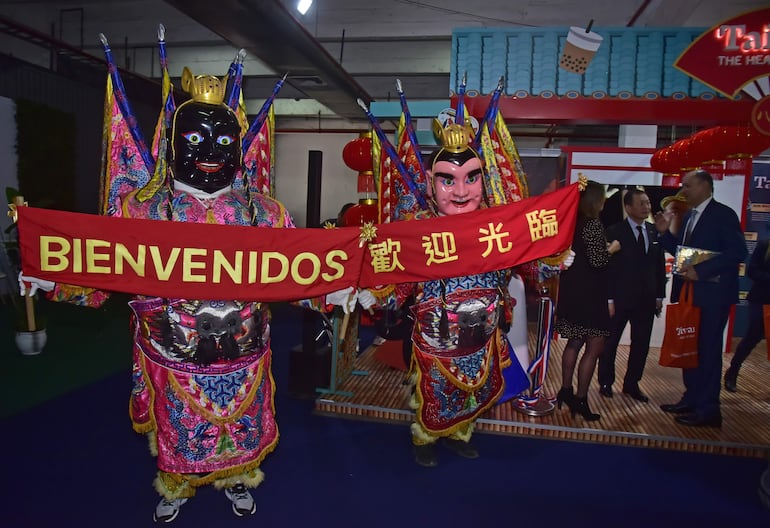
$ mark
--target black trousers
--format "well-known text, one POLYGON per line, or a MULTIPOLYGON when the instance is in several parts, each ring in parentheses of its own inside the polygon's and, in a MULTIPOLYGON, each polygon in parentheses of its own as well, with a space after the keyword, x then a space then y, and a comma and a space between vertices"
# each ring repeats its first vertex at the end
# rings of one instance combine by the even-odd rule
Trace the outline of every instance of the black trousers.
POLYGON ((698 367, 690 369, 682 369, 682 374, 685 391, 680 403, 692 406, 699 417, 706 419, 721 415, 720 410, 720 397, 722 374, 722 361, 724 341, 724 331, 732 305, 723 305, 705 304, 700 307, 701 315, 698 339, 698 367))
POLYGON ((600 385, 612 385, 616 379, 615 370, 615 363, 618 345, 626 325, 630 322, 631 328, 630 332, 631 342, 627 369, 624 379, 624 387, 635 388, 643 375, 649 350, 650 337, 652 331, 655 305, 632 303, 619 302, 615 300, 615 314, 611 321, 611 332, 605 343, 605 349, 598 361, 598 381, 600 385))
POLYGON ((737 346, 733 357, 731 361, 731 368, 737 372, 743 362, 761 340, 765 338, 763 308, 763 304, 749 302, 748 313, 748 327, 745 335, 737 346))

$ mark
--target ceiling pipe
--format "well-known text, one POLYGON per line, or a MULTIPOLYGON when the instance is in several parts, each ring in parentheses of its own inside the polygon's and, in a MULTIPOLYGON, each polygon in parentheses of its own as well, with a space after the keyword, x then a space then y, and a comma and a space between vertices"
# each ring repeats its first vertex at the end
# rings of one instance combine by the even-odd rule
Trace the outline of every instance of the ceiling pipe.
MULTIPOLYGON (((552 138, 569 139, 578 139, 617 140, 617 134, 605 133, 607 134, 595 133, 563 132, 533 131, 522 131, 512 130, 510 134, 514 137, 552 138)), ((369 131, 369 129, 347 128, 332 128, 314 129, 276 126, 275 134, 306 133, 319 134, 317 133, 338 134, 344 133, 354 135, 369 131)), ((396 130, 395 128, 389 129, 384 127, 383 132, 387 135, 392 136, 396 130)))
MULTIPOLYGON (((545 137, 547 138, 545 143, 544 148, 550 148, 553 143, 554 135, 557 129, 557 124, 551 124, 545 132, 545 137)), ((592 25, 593 21, 588 26, 592 25)))
POLYGON ((366 117, 356 102, 359 98, 369 105, 373 99, 355 80, 278 0, 253 0, 246 2, 238 0, 165 0, 171 5, 203 26, 218 34, 237 48, 242 48, 279 74, 289 73, 286 82, 309 97, 316 100, 342 117, 356 121, 365 121, 366 117))
POLYGON ((632 27, 640 16, 641 16, 650 4, 652 0, 644 0, 642 3, 629 20, 626 25, 626 27, 632 27))
MULTIPOLYGON (((0 33, 48 51, 50 58, 49 69, 79 82, 88 82, 92 79, 97 79, 101 89, 104 85, 104 79, 107 74, 107 65, 105 59, 101 56, 95 56, 54 37, 55 29, 52 23, 51 28, 51 36, 4 16, 0 15, 0 33), (79 70, 80 77, 74 77, 72 73, 58 71, 57 64, 62 59, 68 59, 74 65, 81 65, 83 69, 79 70), (87 76, 83 75, 87 70, 91 74, 87 76)), ((120 73, 133 101, 141 101, 152 104, 156 103, 162 90, 160 82, 132 71, 119 67, 120 73)), ((183 101, 186 95, 180 90, 174 89, 175 96, 183 101)), ((26 62, 23 57, 17 59, 26 62)))

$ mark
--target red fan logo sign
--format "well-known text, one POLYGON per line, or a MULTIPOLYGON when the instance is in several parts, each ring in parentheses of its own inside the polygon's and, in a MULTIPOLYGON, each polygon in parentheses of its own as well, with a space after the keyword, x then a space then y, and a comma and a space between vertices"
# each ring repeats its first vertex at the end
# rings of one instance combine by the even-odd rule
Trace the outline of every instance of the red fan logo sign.
POLYGON ((673 65, 679 70, 728 97, 733 98, 742 90, 758 102, 752 111, 751 119, 756 129, 765 134, 770 134, 770 105, 766 100, 770 94, 770 7, 743 14, 716 25, 699 37, 680 55, 673 65))
POLYGON ((770 7, 741 15, 716 25, 693 42, 673 64, 676 68, 729 97, 734 97, 746 84, 768 75, 770 63, 770 7))
POLYGON ((751 120, 753 127, 763 134, 770 135, 770 97, 763 97, 754 107, 751 112, 751 120))

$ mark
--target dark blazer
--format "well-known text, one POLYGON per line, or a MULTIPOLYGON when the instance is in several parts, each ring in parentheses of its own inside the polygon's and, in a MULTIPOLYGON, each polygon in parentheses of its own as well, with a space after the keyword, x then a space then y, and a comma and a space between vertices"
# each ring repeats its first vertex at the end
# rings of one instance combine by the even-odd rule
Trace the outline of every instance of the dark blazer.
POLYGON ((768 253, 768 248, 770 245, 770 241, 763 240, 758 242, 751 256, 748 264, 747 273, 748 277, 752 280, 752 286, 748 294, 747 299, 750 303, 765 304, 770 304, 770 259, 768 253))
MULTIPOLYGON (((693 301, 696 306, 737 304, 739 295, 738 278, 739 264, 745 261, 748 254, 744 236, 736 213, 729 207, 712 199, 702 214, 695 227, 688 242, 688 246, 719 252, 719 255, 695 266, 699 279, 693 286, 693 301), (709 281, 716 277, 717 281, 709 281)), ((668 231, 658 237, 665 250, 675 256, 676 245, 682 245, 687 223, 692 213, 685 214, 680 232, 676 237, 668 231)), ((672 286, 671 302, 677 302, 684 280, 675 274, 672 286)))
POLYGON ((649 306, 651 314, 655 309, 655 300, 665 298, 665 260, 664 251, 658 240, 657 232, 653 224, 645 221, 643 226, 647 233, 648 246, 646 255, 637 244, 637 234, 626 219, 609 227, 606 232, 607 241, 618 240, 621 245, 621 250, 612 256, 608 267, 609 281, 609 298, 618 303, 649 306))

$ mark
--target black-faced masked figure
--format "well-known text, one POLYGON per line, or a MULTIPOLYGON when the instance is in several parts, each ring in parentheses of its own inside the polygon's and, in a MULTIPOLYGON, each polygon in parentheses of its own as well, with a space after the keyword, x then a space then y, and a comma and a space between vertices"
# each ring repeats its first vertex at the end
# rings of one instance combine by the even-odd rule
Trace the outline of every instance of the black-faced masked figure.
MULTIPOLYGON (((129 303, 133 311, 133 387, 129 410, 135 431, 147 435, 159 469, 153 485, 162 497, 153 514, 156 521, 171 522, 200 486, 210 484, 225 491, 236 516, 254 514, 256 505, 248 489, 258 486, 264 477, 259 465, 278 443, 274 401, 275 386, 271 371, 270 316, 267 306, 257 301, 184 299, 138 296, 129 303)), ((272 142, 271 123, 247 128, 237 106, 224 103, 232 78, 195 76, 185 67, 181 85, 192 98, 177 107, 168 97, 150 150, 135 131, 135 121, 125 97, 114 97, 112 105, 106 105, 103 212, 111 216, 181 222, 285 228, 293 227, 292 219, 281 203, 263 194, 265 186, 258 181, 269 171, 272 142)), ((59 283, 49 295, 52 299, 97 307, 109 294, 59 283)), ((105 39, 110 75, 108 96, 122 88, 105 39)))
POLYGON ((192 101, 180 106, 174 116, 171 138, 172 144, 171 158, 173 162, 174 180, 209 194, 213 194, 230 187, 241 163, 240 126, 234 113, 229 107, 192 101))
MULTIPOLYGON (((148 434, 158 456, 158 473, 154 486, 163 498, 156 508, 155 519, 166 520, 178 513, 180 507, 202 485, 211 484, 227 493, 237 515, 254 513, 256 506, 247 488, 256 487, 263 479, 260 463, 277 445, 278 431, 275 420, 274 393, 269 342, 269 312, 266 305, 256 301, 197 300, 144 297, 130 301, 136 318, 134 354, 134 388, 131 399, 130 412, 135 431, 148 434)), ((193 98, 177 107, 168 130, 168 183, 147 198, 140 196, 141 188, 119 197, 115 216, 160 219, 185 222, 272 227, 294 227, 289 214, 280 203, 260 193, 250 193, 234 189, 233 183, 242 177, 242 128, 235 112, 222 102, 225 82, 210 76, 194 76, 186 69, 182 81, 193 98)))

